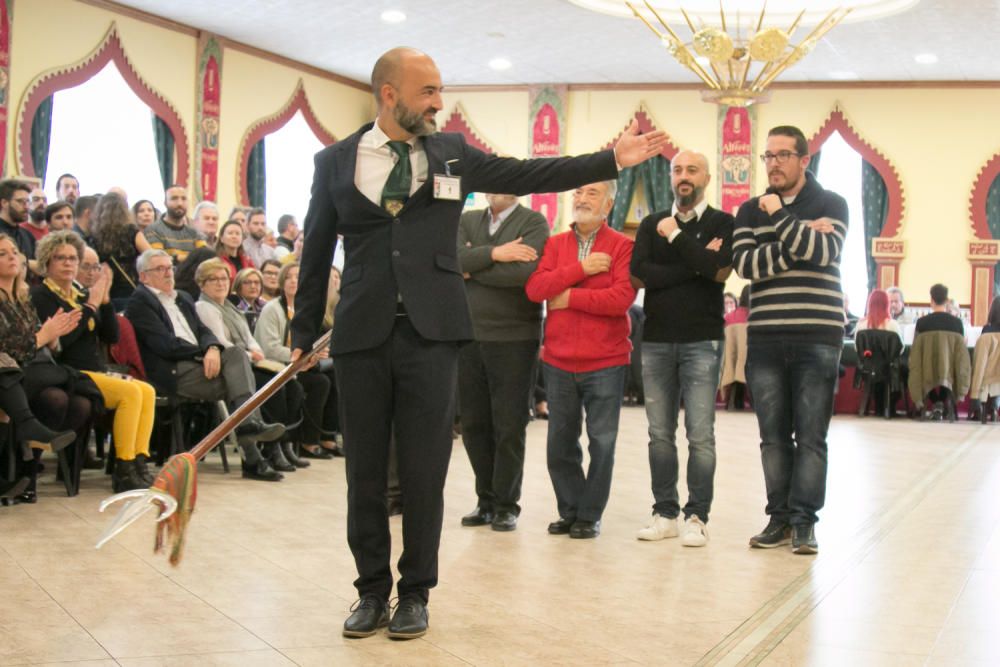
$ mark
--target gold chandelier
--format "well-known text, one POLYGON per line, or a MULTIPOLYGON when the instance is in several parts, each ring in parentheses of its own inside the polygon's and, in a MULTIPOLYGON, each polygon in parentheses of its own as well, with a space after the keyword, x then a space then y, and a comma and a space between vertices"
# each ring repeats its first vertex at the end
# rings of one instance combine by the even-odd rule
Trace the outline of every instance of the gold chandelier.
POLYGON ((838 24, 851 12, 850 8, 834 8, 796 45, 791 39, 807 10, 802 10, 787 29, 765 26, 766 0, 754 25, 743 32, 737 23, 734 33, 729 32, 726 12, 720 0, 719 9, 721 28, 703 24, 697 27, 684 8, 679 9, 692 35, 689 41, 684 41, 647 0, 642 0, 650 13, 662 25, 664 32, 659 31, 630 1, 624 3, 660 40, 668 52, 683 66, 695 73, 709 88, 701 93, 705 101, 734 106, 745 106, 769 100, 770 94, 767 88, 778 76, 809 53, 826 33, 838 24))

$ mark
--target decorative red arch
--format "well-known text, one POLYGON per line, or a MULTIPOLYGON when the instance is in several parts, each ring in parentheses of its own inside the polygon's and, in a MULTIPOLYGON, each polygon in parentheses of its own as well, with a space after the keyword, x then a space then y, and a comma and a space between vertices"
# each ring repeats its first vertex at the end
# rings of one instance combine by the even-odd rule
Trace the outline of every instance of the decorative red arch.
POLYGON ((992 184, 1000 175, 1000 152, 992 157, 980 171, 974 185, 970 198, 969 209, 973 232, 978 239, 993 239, 992 235, 988 227, 987 215, 986 211, 987 195, 992 184))
MULTIPOLYGON (((635 112, 633 118, 637 121, 640 134, 652 132, 658 129, 648 114, 645 109, 641 108, 635 112)), ((668 140, 659 154, 668 160, 672 160, 681 150, 673 142, 668 140)), ((631 123, 632 118, 616 136, 603 146, 604 150, 611 149, 631 123)))
POLYGON ((487 141, 481 138, 479 134, 472 126, 467 119, 467 113, 461 104, 456 104, 455 108, 441 128, 441 132, 452 132, 462 134, 465 138, 467 143, 471 146, 486 153, 494 154, 499 153, 487 141))
POLYGON ((277 131, 290 121, 300 110, 309 127, 324 146, 328 146, 338 140, 319 121, 311 106, 302 80, 300 79, 292 96, 282 109, 272 115, 260 119, 252 124, 245 134, 240 145, 237 176, 240 200, 243 206, 249 206, 247 172, 251 151, 256 144, 267 135, 277 131))
POLYGON ((113 62, 130 89, 166 123, 174 137, 177 160, 175 172, 175 183, 186 186, 189 177, 190 165, 188 138, 179 114, 173 106, 138 74, 125 52, 115 23, 112 23, 102 42, 91 54, 75 65, 47 72, 33 81, 26 91, 17 121, 16 140, 16 152, 21 172, 25 176, 36 177, 30 152, 32 123, 39 105, 48 97, 61 90, 71 88, 84 83, 104 68, 109 62, 113 62))
POLYGON ((900 230, 905 200, 898 174, 887 158, 859 135, 848 122, 842 111, 838 108, 833 111, 823 125, 809 141, 809 152, 814 154, 820 150, 823 143, 836 131, 840 133, 847 143, 875 168, 882 177, 886 185, 888 200, 888 208, 886 220, 879 235, 880 238, 894 238, 900 230))

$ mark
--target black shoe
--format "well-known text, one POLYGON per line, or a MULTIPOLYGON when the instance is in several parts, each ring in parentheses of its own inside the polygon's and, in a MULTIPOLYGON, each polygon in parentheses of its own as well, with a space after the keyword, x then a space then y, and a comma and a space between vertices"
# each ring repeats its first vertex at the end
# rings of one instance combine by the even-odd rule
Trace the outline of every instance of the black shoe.
POLYGON ((492 520, 491 525, 492 530, 502 532, 509 532, 515 530, 517 525, 518 516, 512 512, 506 511, 501 511, 496 513, 492 520))
POLYGON ((53 452, 57 452, 65 448, 76 440, 77 434, 73 431, 56 432, 49 429, 35 418, 31 418, 17 421, 14 428, 15 440, 19 442, 31 441, 49 445, 53 452))
POLYGON ((273 468, 278 471, 283 473, 292 472, 296 472, 297 468, 288 461, 284 456, 280 443, 271 442, 263 446, 264 454, 267 458, 273 468))
POLYGON ((818 553, 818 544, 815 537, 814 524, 802 524, 793 526, 792 547, 793 553, 804 555, 810 555, 818 553))
POLYGON ((112 477, 113 492, 118 493, 134 490, 148 488, 149 485, 140 477, 134 461, 129 461, 118 459, 115 462, 115 467, 112 477))
POLYGON ((461 525, 467 527, 483 526, 491 523, 494 519, 494 513, 490 510, 484 509, 479 505, 472 512, 466 515, 461 518, 461 525))
POLYGON ((297 455, 294 444, 290 442, 282 442, 281 448, 286 459, 297 468, 303 468, 310 467, 311 463, 297 455))
POLYGON ((565 535, 570 533, 574 521, 560 518, 556 521, 549 524, 548 527, 548 533, 554 535, 565 535))
POLYGON ((791 543, 792 533, 792 528, 786 523, 772 520, 759 534, 753 536, 750 540, 749 545, 754 548, 773 548, 791 543))
POLYGON ((238 437, 252 436, 256 440, 260 442, 271 442, 279 439, 285 432, 285 428, 282 424, 272 423, 265 423, 258 419, 254 418, 245 420, 236 429, 236 433, 238 437))
POLYGON ((327 451, 327 450, 316 444, 302 444, 301 455, 306 458, 327 460, 333 458, 333 454, 327 451))
POLYGON ((362 638, 374 635, 378 628, 388 625, 389 621, 388 607, 386 602, 374 596, 363 596, 351 608, 352 613, 344 622, 342 634, 346 637, 357 638, 362 638))
POLYGON ((388 627, 388 637, 395 639, 411 639, 418 638, 426 634, 428 626, 428 614, 425 603, 416 596, 408 595, 400 599, 388 627))
POLYGON ((152 485, 155 479, 148 467, 148 459, 147 455, 141 454, 137 454, 134 463, 138 476, 148 485, 152 485))
POLYGON ((577 539, 593 539, 600 535, 601 525, 601 521, 586 521, 578 520, 572 524, 569 534, 570 538, 577 539))
POLYGON ((242 475, 244 478, 262 481, 275 482, 281 481, 284 477, 281 473, 273 469, 270 464, 266 459, 262 458, 255 464, 251 465, 244 462, 242 468, 242 475))

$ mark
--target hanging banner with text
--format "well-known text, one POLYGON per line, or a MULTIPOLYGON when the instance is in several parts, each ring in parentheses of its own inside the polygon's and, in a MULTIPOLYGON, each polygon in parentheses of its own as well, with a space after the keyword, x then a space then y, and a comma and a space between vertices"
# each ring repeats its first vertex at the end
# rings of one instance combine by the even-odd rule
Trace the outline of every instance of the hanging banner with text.
POLYGON ((207 200, 217 202, 218 174, 218 159, 220 115, 222 51, 216 37, 202 33, 199 39, 197 114, 195 195, 197 201, 207 200))
MULTIPOLYGON (((551 157, 563 155, 565 148, 565 108, 568 87, 564 86, 531 87, 529 91, 530 125, 530 157, 551 157)), ((551 229, 559 224, 559 193, 531 194, 531 208, 545 216, 551 229)))
POLYGON ((735 215, 742 203, 751 197, 752 175, 753 171, 752 128, 753 117, 752 108, 719 106, 719 139, 718 144, 720 148, 719 163, 719 195, 720 209, 735 215))

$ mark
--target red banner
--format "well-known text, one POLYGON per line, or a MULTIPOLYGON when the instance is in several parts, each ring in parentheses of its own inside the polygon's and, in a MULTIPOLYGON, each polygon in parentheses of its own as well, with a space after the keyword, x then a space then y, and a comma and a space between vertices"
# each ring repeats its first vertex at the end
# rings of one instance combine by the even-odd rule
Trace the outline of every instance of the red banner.
POLYGON ((752 149, 751 116, 748 107, 720 107, 720 179, 720 208, 735 215, 742 203, 751 197, 751 185, 753 161, 752 149))
MULTIPOLYGON (((531 91, 531 157, 551 157, 563 155, 565 138, 562 130, 566 87, 553 88, 545 87, 531 91)), ((559 193, 531 194, 531 208, 545 216, 551 229, 557 224, 559 213, 559 193)))
POLYGON ((200 42, 198 112, 198 130, 197 134, 198 148, 198 156, 196 180, 196 199, 217 202, 218 186, 218 160, 221 89, 221 50, 215 38, 202 35, 200 42))

